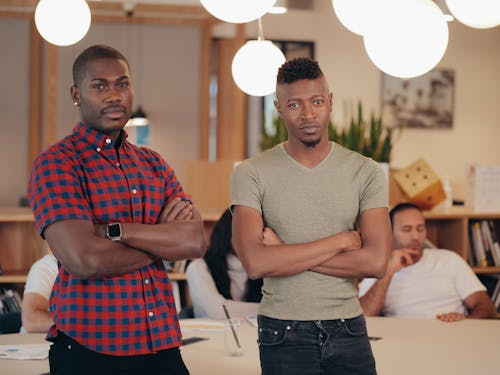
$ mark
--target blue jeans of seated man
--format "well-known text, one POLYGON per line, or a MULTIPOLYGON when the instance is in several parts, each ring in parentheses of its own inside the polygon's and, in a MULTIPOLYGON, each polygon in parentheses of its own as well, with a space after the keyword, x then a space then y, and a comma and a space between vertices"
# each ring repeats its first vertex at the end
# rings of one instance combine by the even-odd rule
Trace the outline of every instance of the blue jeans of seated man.
POLYGON ((258 315, 258 340, 262 375, 324 375, 328 374, 341 375, 376 375, 375 362, 367 334, 364 316, 348 319, 313 321, 303 321, 279 320, 260 315, 258 315))

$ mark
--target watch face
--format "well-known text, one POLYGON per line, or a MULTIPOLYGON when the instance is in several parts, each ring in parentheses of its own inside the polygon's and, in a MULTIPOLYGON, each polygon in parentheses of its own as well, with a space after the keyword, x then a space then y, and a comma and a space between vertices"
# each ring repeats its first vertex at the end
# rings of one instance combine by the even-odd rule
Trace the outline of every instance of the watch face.
POLYGON ((112 224, 109 224, 108 227, 108 236, 112 238, 115 237, 120 237, 121 235, 121 231, 120 224, 116 223, 112 224))

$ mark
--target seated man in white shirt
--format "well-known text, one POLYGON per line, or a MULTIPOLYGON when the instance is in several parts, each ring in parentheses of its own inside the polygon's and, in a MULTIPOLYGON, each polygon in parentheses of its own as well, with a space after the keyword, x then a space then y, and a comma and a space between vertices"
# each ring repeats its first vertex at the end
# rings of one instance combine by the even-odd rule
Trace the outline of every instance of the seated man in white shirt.
POLYGON ((365 316, 376 316, 380 315, 398 317, 433 318, 448 322, 458 321, 467 318, 496 318, 496 313, 494 304, 486 293, 486 289, 468 265, 457 253, 442 249, 424 249, 423 244, 426 238, 426 229, 425 220, 421 211, 417 206, 409 203, 402 203, 394 207, 390 212, 393 236, 393 249, 386 274, 382 279, 363 279, 359 286, 360 302, 365 316))
POLYGON ((22 305, 22 325, 21 332, 47 332, 54 323, 49 311, 49 300, 53 285, 58 273, 58 267, 56 258, 52 254, 48 254, 34 263, 30 269, 24 291, 22 305))

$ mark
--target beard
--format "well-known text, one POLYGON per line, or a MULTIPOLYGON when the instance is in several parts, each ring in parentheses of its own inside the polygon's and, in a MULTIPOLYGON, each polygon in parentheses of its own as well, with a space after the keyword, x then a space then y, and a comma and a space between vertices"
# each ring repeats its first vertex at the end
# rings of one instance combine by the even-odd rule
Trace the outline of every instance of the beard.
POLYGON ((305 146, 309 148, 313 148, 318 144, 320 143, 321 139, 321 137, 316 138, 318 139, 308 141, 306 140, 301 140, 301 141, 305 146))

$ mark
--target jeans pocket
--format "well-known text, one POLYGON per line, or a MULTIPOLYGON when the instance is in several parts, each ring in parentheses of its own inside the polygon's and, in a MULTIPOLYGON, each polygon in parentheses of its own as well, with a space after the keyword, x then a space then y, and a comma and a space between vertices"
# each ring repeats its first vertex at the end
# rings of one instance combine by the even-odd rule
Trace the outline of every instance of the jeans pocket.
POLYGON ((259 316, 258 340, 258 344, 262 346, 271 346, 278 345, 282 343, 286 340, 287 332, 291 331, 291 322, 283 321, 278 320, 265 317, 259 316))
POLYGON ((344 319, 342 320, 344 328, 347 333, 352 336, 359 336, 366 335, 367 333, 365 320, 363 316, 358 316, 358 317, 350 319, 344 319))

